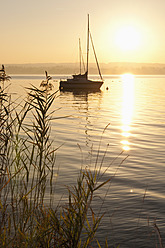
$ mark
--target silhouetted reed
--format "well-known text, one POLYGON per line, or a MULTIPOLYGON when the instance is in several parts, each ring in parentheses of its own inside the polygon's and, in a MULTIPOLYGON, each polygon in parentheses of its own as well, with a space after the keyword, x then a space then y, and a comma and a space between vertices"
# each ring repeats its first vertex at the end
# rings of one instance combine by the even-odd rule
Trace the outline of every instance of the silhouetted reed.
POLYGON ((1 130, 0 143, 1 148, 0 161, 1 170, 0 185, 0 247, 81 247, 87 247, 94 238, 97 229, 102 217, 96 217, 91 207, 94 192, 102 185, 96 187, 97 172, 92 173, 90 170, 82 170, 77 181, 77 185, 72 189, 68 188, 68 195, 69 202, 67 206, 61 206, 55 207, 52 203, 52 189, 54 182, 55 154, 57 149, 54 150, 50 135, 50 123, 53 113, 50 109, 58 92, 51 93, 52 87, 50 81, 51 77, 46 73, 46 80, 41 83, 40 88, 33 86, 27 88, 28 92, 27 100, 19 113, 13 108, 4 89, 1 89, 0 96, 1 103, 0 110, 0 126, 1 130), (44 202, 45 193, 48 185, 50 190, 49 200, 49 204, 44 202), (31 123, 25 123, 26 118, 31 111, 34 119, 31 123), (87 215, 88 211, 91 211, 92 223, 88 220, 87 215), (82 232, 87 232, 82 241, 82 232))

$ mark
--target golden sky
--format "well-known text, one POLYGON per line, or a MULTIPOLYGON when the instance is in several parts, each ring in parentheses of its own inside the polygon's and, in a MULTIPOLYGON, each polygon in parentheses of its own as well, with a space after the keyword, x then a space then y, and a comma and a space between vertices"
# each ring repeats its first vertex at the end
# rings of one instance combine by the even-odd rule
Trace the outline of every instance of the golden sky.
POLYGON ((8 64, 11 63, 45 63, 76 62, 78 59, 78 39, 81 39, 84 56, 86 51, 86 40, 87 14, 90 13, 90 26, 99 63, 120 62, 165 63, 165 0, 69 0, 5 0, 0 2, 1 10, 0 19, 1 27, 0 50, 0 63, 8 64))

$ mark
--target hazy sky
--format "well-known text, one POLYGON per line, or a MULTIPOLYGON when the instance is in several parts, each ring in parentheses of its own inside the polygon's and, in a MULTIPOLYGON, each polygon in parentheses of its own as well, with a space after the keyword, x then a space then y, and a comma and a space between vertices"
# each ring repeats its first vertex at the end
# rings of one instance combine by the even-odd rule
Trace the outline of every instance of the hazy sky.
POLYGON ((74 62, 78 61, 78 39, 81 38, 82 46, 85 57, 86 45, 87 14, 90 13, 90 26, 99 62, 124 62, 122 61, 165 63, 165 0, 71 0, 0 0, 0 19, 1 27, 0 50, 0 63, 8 64, 9 63, 29 63, 74 62))

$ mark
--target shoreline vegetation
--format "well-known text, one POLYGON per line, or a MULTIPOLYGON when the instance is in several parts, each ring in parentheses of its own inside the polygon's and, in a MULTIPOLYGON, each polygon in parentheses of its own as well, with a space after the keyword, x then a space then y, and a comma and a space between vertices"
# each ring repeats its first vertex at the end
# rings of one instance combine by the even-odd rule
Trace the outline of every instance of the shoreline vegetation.
MULTIPOLYGON (((111 63, 101 63, 100 65, 101 71, 103 75, 119 75, 125 73, 131 73, 135 75, 165 75, 165 64, 149 63, 126 63, 128 62, 118 63, 113 62, 111 63)), ((79 64, 77 63, 36 63, 32 64, 7 64, 6 67, 7 72, 11 75, 12 74, 43 74, 44 70, 49 71, 50 74, 61 74, 65 75, 67 74, 71 75, 74 73, 79 73, 79 64)), ((95 74, 97 73, 97 69, 95 65, 96 64, 91 63, 90 62, 89 67, 90 74, 95 74)))
MULTIPOLYGON (((28 94, 24 103, 21 102, 22 109, 17 113, 18 102, 12 102, 10 95, 6 93, 5 81, 10 80, 10 77, 6 75, 4 65, 0 73, 0 81, 1 85, 0 94, 0 247, 29 247, 40 248, 38 247, 72 248, 101 247, 100 242, 97 238, 97 234, 101 221, 104 216, 100 208, 95 212, 92 203, 97 192, 106 185, 110 185, 112 178, 104 180, 103 177, 106 171, 102 171, 102 167, 106 153, 102 155, 100 163, 99 160, 100 156, 98 147, 95 163, 92 168, 86 167, 81 169, 75 186, 71 187, 67 186, 68 194, 66 205, 55 204, 55 199, 57 174, 58 168, 56 168, 56 154, 60 148, 54 148, 51 138, 51 123, 54 119, 54 110, 51 109, 52 104, 56 98, 56 92, 52 92, 51 78, 46 71, 46 80, 42 81, 39 87, 32 86, 27 88, 28 94), (29 122, 25 121, 29 118, 29 113, 32 113, 33 119, 29 122)), ((163 247, 159 229, 156 224, 152 228, 155 232, 157 238, 156 247, 163 247)), ((105 233, 104 243, 104 247, 112 247, 107 241, 105 233)), ((120 167, 127 157, 125 154, 118 166, 120 167)), ((103 205, 107 190, 101 201, 103 205)), ((119 248, 120 244, 113 245, 113 247, 119 248)), ((102 133, 108 128, 106 126, 102 133)))

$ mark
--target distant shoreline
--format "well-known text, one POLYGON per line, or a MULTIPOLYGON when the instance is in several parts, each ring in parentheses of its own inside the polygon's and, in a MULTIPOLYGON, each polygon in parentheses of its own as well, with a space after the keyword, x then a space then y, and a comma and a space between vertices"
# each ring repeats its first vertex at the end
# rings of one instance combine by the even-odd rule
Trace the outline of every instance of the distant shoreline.
MULTIPOLYGON (((39 64, 5 64, 6 72, 8 74, 14 74, 12 75, 19 74, 25 75, 32 74, 30 75, 39 74, 41 75, 45 73, 45 70, 49 72, 49 74, 66 75, 71 75, 75 73, 79 73, 79 63, 40 63, 42 64, 37 63, 39 64)), ((107 64, 103 63, 100 64, 102 75, 118 75, 126 73, 131 73, 135 75, 165 75, 165 64, 149 63, 129 63, 125 62, 119 63, 112 62, 107 64)), ((90 75, 94 75, 98 73, 95 64, 91 63, 89 66, 89 73, 90 75)))

